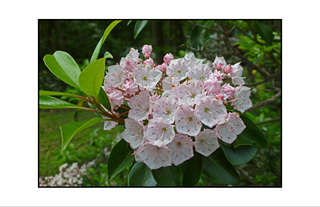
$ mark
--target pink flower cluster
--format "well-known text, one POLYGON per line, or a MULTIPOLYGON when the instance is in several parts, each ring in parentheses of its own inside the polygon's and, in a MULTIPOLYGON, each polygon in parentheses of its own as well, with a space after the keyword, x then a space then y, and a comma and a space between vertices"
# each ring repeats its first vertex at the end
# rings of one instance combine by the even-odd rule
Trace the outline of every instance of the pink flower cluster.
MULTIPOLYGON (((235 141, 238 135, 246 128, 237 112, 227 112, 226 107, 229 103, 238 111, 243 112, 252 106, 250 98, 250 88, 244 86, 243 68, 238 63, 228 66, 223 57, 217 57, 212 65, 201 59, 196 59, 193 53, 186 54, 184 58, 174 59, 171 53, 164 56, 164 62, 157 66, 152 58, 152 46, 144 45, 142 51, 146 60, 140 60, 138 50, 132 49, 126 57, 121 59, 120 64, 108 67, 108 72, 105 78, 104 87, 112 106, 112 113, 118 116, 123 115, 114 111, 121 107, 126 108, 131 107, 125 120, 125 130, 122 138, 134 149, 135 160, 143 162, 151 169, 156 169, 174 164, 179 165, 194 156, 192 149, 207 157, 219 147, 218 139, 230 144, 235 141), (206 126, 211 129, 204 129, 202 125, 206 126), (224 80, 231 82, 222 84, 224 80)), ((116 126, 117 122, 105 121, 105 129, 108 130, 116 126)))

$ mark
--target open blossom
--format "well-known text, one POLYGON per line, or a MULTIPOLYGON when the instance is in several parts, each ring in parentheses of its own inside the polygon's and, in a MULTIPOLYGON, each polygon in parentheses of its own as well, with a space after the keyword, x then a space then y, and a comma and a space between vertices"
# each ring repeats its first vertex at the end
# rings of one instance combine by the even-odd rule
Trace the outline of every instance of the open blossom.
POLYGON ((171 166, 172 163, 170 150, 167 146, 159 147, 151 142, 147 141, 140 145, 140 146, 135 152, 135 160, 138 162, 144 162, 149 168, 153 170, 162 167, 171 166))
POLYGON ((123 79, 124 72, 124 68, 122 66, 118 65, 113 65, 115 66, 109 66, 108 69, 108 73, 105 79, 106 80, 106 84, 111 85, 113 87, 117 87, 123 84, 124 82, 124 77, 123 79))
POLYGON ((209 78, 212 78, 210 79, 214 78, 218 80, 218 81, 222 81, 225 77, 225 74, 224 74, 217 70, 213 70, 215 71, 211 74, 210 74, 209 78))
POLYGON ((124 98, 122 94, 122 93, 117 90, 116 90, 113 92, 108 94, 108 96, 111 106, 113 110, 117 109, 118 107, 124 103, 124 98))
POLYGON ((234 108, 243 113, 246 110, 252 107, 252 103, 250 99, 251 92, 250 88, 249 88, 245 86, 241 86, 235 93, 235 100, 231 102, 233 103, 230 105, 234 106, 234 108))
POLYGON ((171 61, 172 59, 173 61, 173 56, 170 52, 169 54, 166 54, 163 59, 167 65, 169 65, 171 61))
POLYGON ((198 117, 195 115, 194 110, 189 107, 189 105, 182 105, 177 111, 175 117, 175 123, 177 131, 178 132, 184 134, 191 135, 189 136, 194 136, 198 135, 201 129, 202 124, 198 117))
POLYGON ((167 77, 165 78, 164 78, 162 82, 163 86, 163 90, 168 90, 168 91, 170 90, 174 87, 180 84, 180 81, 178 80, 173 77, 167 77))
POLYGON ((230 113, 224 118, 218 122, 218 124, 214 130, 215 130, 216 134, 218 137, 219 138, 226 143, 230 144, 234 142, 237 137, 238 134, 242 133, 242 132, 245 128, 245 126, 243 122, 238 113, 234 112, 235 113, 230 113))
POLYGON ((195 109, 196 113, 197 117, 198 116, 202 123, 206 125, 211 128, 216 124, 218 123, 218 121, 225 117, 227 114, 226 108, 225 107, 220 99, 216 99, 215 97, 211 96, 206 96, 201 99, 198 105, 197 104, 195 109))
POLYGON ((142 53, 144 54, 146 59, 148 59, 150 56, 152 52, 152 46, 150 45, 144 45, 142 49, 142 53))
POLYGON ((168 144, 169 143, 174 139, 175 133, 172 125, 167 121, 161 118, 154 118, 150 120, 149 119, 148 127, 145 134, 145 139, 146 139, 153 142, 156 145, 160 147, 161 147, 168 144))
POLYGON ((230 73, 232 79, 232 83, 235 85, 243 85, 245 84, 244 79, 244 77, 242 77, 241 78, 243 69, 240 65, 240 61, 239 63, 234 64, 236 65, 231 66, 232 69, 230 73))
POLYGON ((144 142, 144 131, 143 126, 141 122, 138 122, 133 119, 129 118, 125 119, 125 126, 126 128, 123 134, 123 139, 130 144, 131 148, 135 149, 140 146, 140 144, 144 142))
POLYGON ((204 80, 208 79, 212 72, 212 70, 208 64, 198 64, 197 66, 196 64, 188 74, 188 76, 192 79, 206 81, 204 80))
POLYGON ((185 161, 193 157, 194 156, 193 151, 193 143, 190 137, 186 135, 180 134, 176 134, 174 140, 167 145, 168 147, 171 151, 172 157, 171 156, 172 162, 173 164, 177 166, 184 162, 185 161))
POLYGON ((173 99, 164 97, 155 101, 152 107, 152 113, 154 118, 161 118, 168 121, 169 123, 173 123, 174 121, 175 113, 178 107, 177 102, 173 99))
POLYGON ((139 54, 138 50, 136 50, 132 48, 131 48, 129 53, 125 58, 130 61, 132 61, 136 63, 138 63, 142 60, 139 59, 139 54))
POLYGON ((184 103, 191 105, 197 104, 200 99, 200 98, 204 96, 204 85, 202 81, 192 80, 185 84, 182 84, 178 86, 173 89, 174 94, 179 98, 180 98, 179 101, 181 104, 186 104, 184 103))
POLYGON ((220 147, 219 143, 217 138, 218 138, 213 130, 205 129, 205 130, 200 132, 195 138, 195 148, 197 152, 207 157, 208 156, 214 152, 214 151, 220 147))
POLYGON ((135 83, 139 85, 141 88, 145 88, 146 90, 150 91, 155 88, 156 85, 160 79, 162 74, 158 69, 154 68, 153 68, 149 65, 144 65, 140 64, 133 69, 133 74, 135 83))
POLYGON ((189 64, 190 66, 190 61, 189 61, 184 58, 179 58, 181 59, 176 59, 172 60, 167 68, 166 73, 167 75, 172 76, 173 76, 180 81, 186 78, 187 77, 190 70, 189 64))
POLYGON ((138 121, 140 121, 148 118, 149 106, 150 105, 149 101, 150 95, 148 91, 144 90, 137 95, 133 97, 129 100, 129 106, 131 107, 131 111, 130 109, 129 112, 128 116, 138 121))

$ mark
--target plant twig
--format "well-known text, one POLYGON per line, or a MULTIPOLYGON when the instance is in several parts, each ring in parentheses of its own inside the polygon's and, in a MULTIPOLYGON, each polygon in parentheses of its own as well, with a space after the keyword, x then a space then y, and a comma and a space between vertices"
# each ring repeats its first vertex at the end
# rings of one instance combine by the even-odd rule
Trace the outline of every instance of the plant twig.
POLYGON ((266 124, 267 123, 274 122, 282 119, 280 118, 282 117, 279 117, 269 120, 256 123, 258 125, 266 124))
POLYGON ((246 112, 251 111, 257 108, 261 107, 270 103, 274 101, 281 96, 281 91, 272 97, 264 101, 259 102, 255 104, 250 108, 245 111, 246 112))

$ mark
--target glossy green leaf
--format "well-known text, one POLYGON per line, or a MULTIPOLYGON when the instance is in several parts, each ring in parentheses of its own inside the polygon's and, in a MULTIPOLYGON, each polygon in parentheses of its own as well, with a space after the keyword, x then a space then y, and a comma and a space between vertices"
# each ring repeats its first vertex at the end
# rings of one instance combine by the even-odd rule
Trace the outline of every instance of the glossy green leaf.
POLYGON ((202 35, 201 33, 202 29, 196 26, 192 29, 190 36, 190 46, 195 49, 199 49, 197 50, 201 49, 199 48, 199 44, 203 43, 202 42, 202 35))
POLYGON ((132 21, 134 20, 129 20, 127 24, 127 27, 132 21))
POLYGON ((103 82, 105 71, 105 59, 107 58, 101 58, 92 63, 85 68, 81 73, 79 77, 79 83, 82 90, 86 93, 97 98, 103 82))
POLYGON ((142 30, 148 22, 148 20, 138 20, 135 25, 134 30, 134 38, 135 40, 138 35, 142 30))
POLYGON ((109 111, 111 111, 111 107, 109 99, 105 91, 106 90, 101 89, 103 90, 100 90, 98 97, 100 103, 109 111))
POLYGON ((78 65, 75 61, 68 53, 60 51, 56 51, 53 55, 46 55, 43 60, 45 64, 52 73, 57 77, 68 84, 76 88, 80 89, 78 81, 78 78, 81 72, 81 71, 78 65))
POLYGON ((45 91, 39 90, 39 96, 63 96, 74 97, 78 97, 74 94, 73 94, 62 92, 49 91, 45 91))
POLYGON ((172 164, 171 166, 166 167, 162 167, 158 169, 154 170, 152 170, 152 173, 154 178, 160 187, 161 186, 182 186, 182 181, 183 175, 181 170, 179 167, 172 164))
POLYGON ((156 186, 157 184, 153 177, 152 172, 148 166, 141 162, 136 162, 130 171, 128 177, 128 186, 156 186))
POLYGON ((39 108, 42 109, 52 109, 69 108, 80 108, 79 106, 62 100, 49 96, 39 96, 39 108))
POLYGON ((239 183, 241 179, 238 173, 233 166, 228 160, 225 155, 221 147, 220 147, 209 156, 207 157, 203 157, 203 171, 202 173, 214 182, 222 184, 235 184, 239 183))
POLYGON ((107 52, 104 53, 104 58, 109 58, 113 59, 113 57, 111 53, 107 52))
POLYGON ((256 144, 248 145, 243 145, 236 148, 235 148, 231 145, 229 146, 221 142, 219 142, 226 156, 232 165, 240 165, 244 164, 248 162, 254 157, 257 152, 257 148, 256 144))
POLYGON ((99 54, 101 50, 101 48, 105 40, 108 36, 109 34, 116 25, 122 21, 123 20, 116 20, 112 22, 107 28, 104 33, 102 37, 96 46, 94 51, 91 57, 90 62, 91 63, 92 63, 98 59, 99 54))
POLYGON ((270 45, 272 44, 273 38, 272 27, 267 23, 264 21, 254 21, 254 27, 257 32, 261 37, 264 41, 265 41, 270 45))
POLYGON ((245 116, 246 115, 241 114, 240 116, 244 123, 246 127, 243 132, 239 135, 238 136, 236 140, 237 142, 234 143, 234 146, 237 147, 243 144, 246 145, 251 144, 254 142, 256 143, 258 148, 265 148, 269 147, 269 144, 267 139, 263 133, 259 128, 252 120, 245 116))
POLYGON ((194 156, 190 159, 186 161, 185 160, 186 164, 183 176, 183 186, 195 186, 198 182, 200 178, 202 170, 203 165, 202 164, 202 158, 203 156, 196 152, 194 152, 194 156))
POLYGON ((110 180, 112 180, 116 175, 122 171, 131 163, 134 158, 133 154, 132 156, 133 151, 129 145, 126 141, 122 139, 115 145, 111 152, 108 163, 108 175, 110 180))
POLYGON ((73 137, 82 130, 92 126, 100 122, 104 121, 104 119, 102 118, 92 118, 92 119, 88 121, 78 122, 69 123, 69 124, 60 127, 62 139, 62 149, 65 150, 68 145, 73 137))

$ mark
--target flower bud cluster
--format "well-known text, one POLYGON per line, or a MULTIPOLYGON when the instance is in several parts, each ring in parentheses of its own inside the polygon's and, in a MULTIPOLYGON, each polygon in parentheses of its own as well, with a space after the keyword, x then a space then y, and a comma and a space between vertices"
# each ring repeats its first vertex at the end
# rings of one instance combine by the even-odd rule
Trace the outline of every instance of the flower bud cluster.
POLYGON ((64 164, 60 166, 59 170, 60 172, 54 176, 49 176, 44 178, 40 178, 39 181, 39 186, 81 186, 83 180, 82 176, 86 174, 87 170, 94 165, 94 161, 92 161, 79 167, 77 163, 73 163, 69 168, 67 163, 64 164))
MULTIPOLYGON (((219 147, 218 138, 230 145, 246 127, 237 112, 227 112, 226 105, 231 105, 238 111, 243 112, 252 106, 250 98, 250 88, 244 86, 243 68, 237 63, 233 65, 228 65, 223 57, 217 57, 212 65, 201 59, 197 59, 193 53, 186 54, 184 58, 174 59, 172 54, 165 54, 163 64, 156 65, 152 58, 152 46, 144 45, 142 51, 146 60, 140 59, 138 50, 132 49, 126 57, 121 59, 120 64, 108 67, 108 72, 105 78, 104 87, 111 103, 113 113, 122 116, 116 112, 119 107, 128 108, 124 105, 129 106, 128 116, 125 120, 125 130, 122 138, 134 149, 135 160, 143 162, 152 169, 173 165, 178 165, 191 158, 194 150, 207 157, 219 147)), ((117 123, 106 122, 108 126, 114 127, 117 123)))

